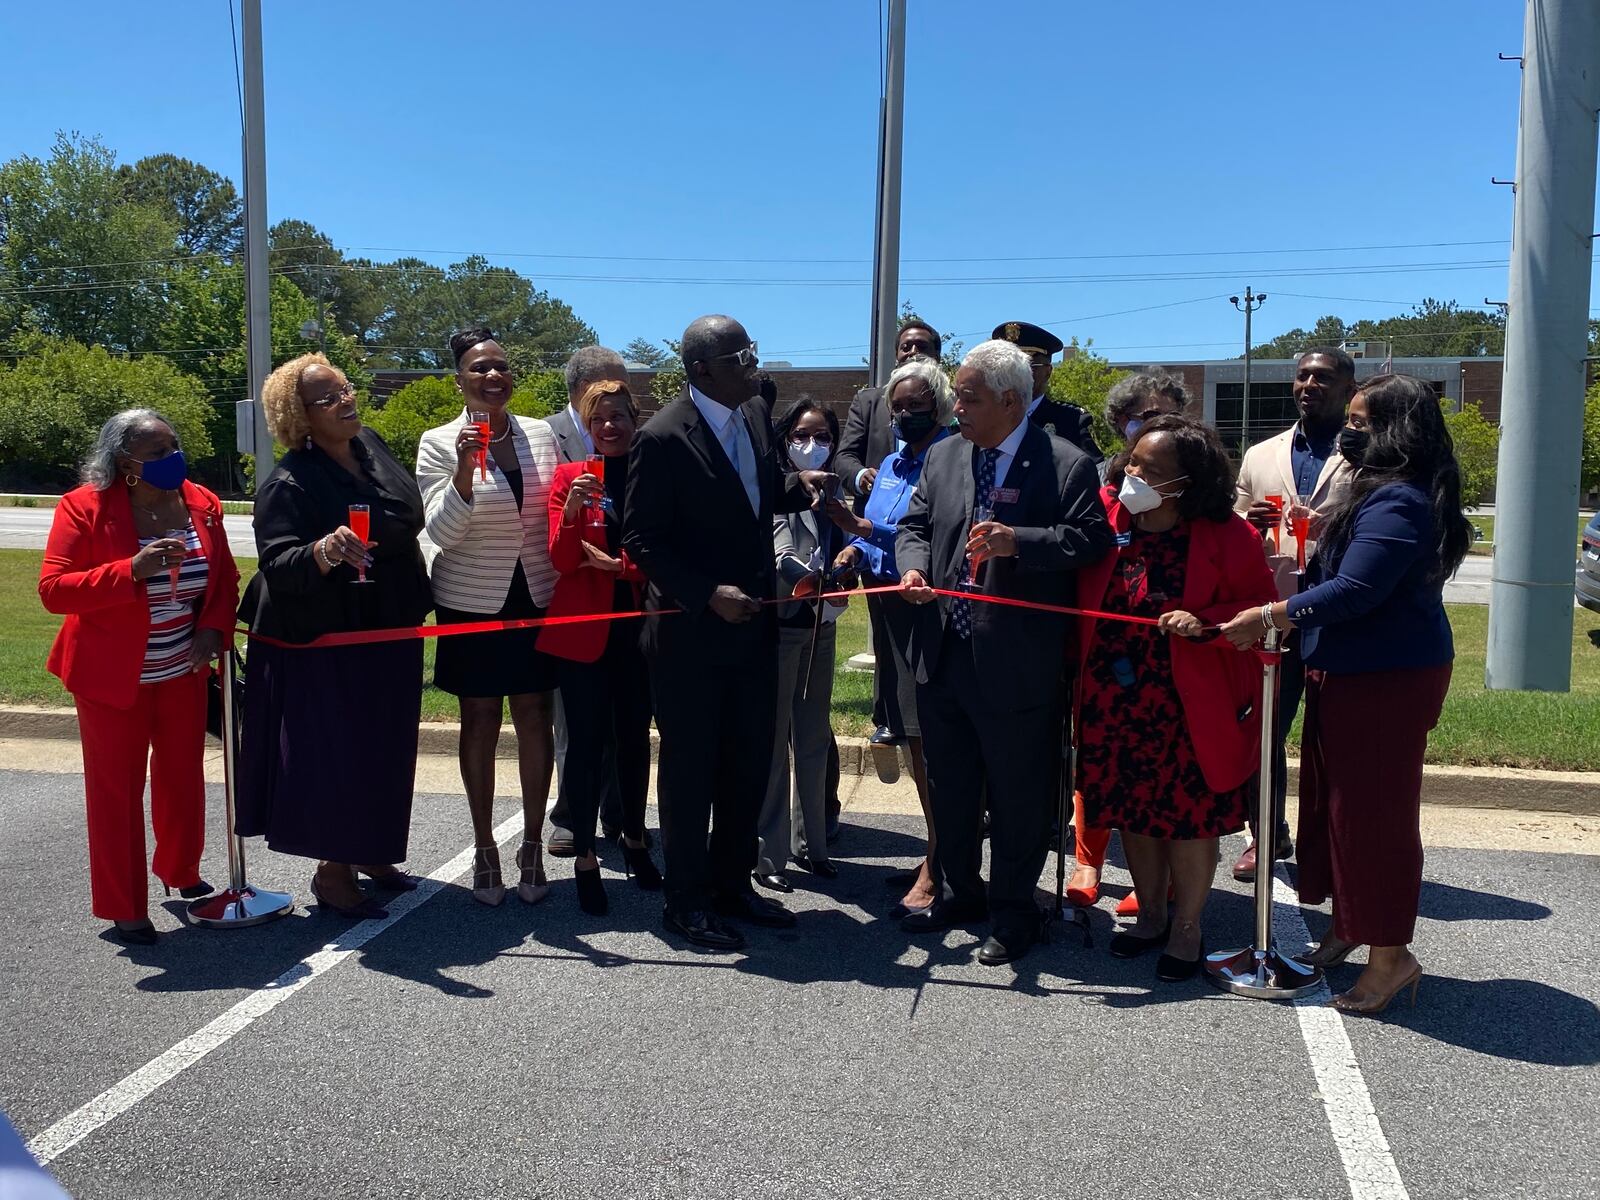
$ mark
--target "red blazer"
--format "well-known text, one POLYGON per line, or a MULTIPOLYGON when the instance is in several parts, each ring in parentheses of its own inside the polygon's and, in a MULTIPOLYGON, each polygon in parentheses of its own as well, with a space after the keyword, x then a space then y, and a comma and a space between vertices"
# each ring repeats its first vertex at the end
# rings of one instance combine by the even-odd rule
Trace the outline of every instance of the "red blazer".
MULTIPOLYGON (((1220 793, 1239 787, 1259 768, 1261 668, 1256 655, 1236 650, 1221 637, 1204 642, 1170 637, 1173 676, 1199 763, 1208 786, 1220 793)), ((1247 607, 1277 601, 1277 587, 1262 551, 1260 535, 1238 515, 1222 523, 1203 519, 1192 521, 1183 596, 1173 608, 1188 611, 1207 624, 1222 624, 1247 607)), ((1077 572, 1079 607, 1100 609, 1119 555, 1114 553, 1077 572)), ((1110 521, 1119 538, 1131 531, 1131 517, 1108 487, 1102 494, 1110 521)), ((1079 617, 1079 667, 1084 667, 1098 621, 1079 617)))
MULTIPOLYGON (((66 616, 50 651, 46 666, 72 694, 124 710, 135 704, 151 619, 145 588, 133 579, 131 561, 139 548, 128 490, 116 482, 102 491, 85 484, 64 495, 57 505, 42 564, 38 591, 46 611, 66 616)), ((202 549, 209 561, 208 585, 198 617, 198 627, 218 630, 229 640, 239 599, 239 575, 223 528, 221 503, 211 491, 186 480, 181 489, 202 549)))
MULTIPOLYGON (((558 464, 548 501, 548 537, 550 558, 559 575, 547 613, 549 617, 613 612, 614 584, 619 576, 590 567, 580 544, 585 540, 605 550, 603 529, 589 526, 581 519, 573 525, 563 525, 563 511, 574 480, 588 470, 585 461, 558 464)), ((537 644, 540 651, 574 661, 595 662, 602 656, 611 626, 611 622, 588 622, 542 628, 537 644)), ((619 554, 624 566, 619 579, 632 584, 636 602, 646 576, 625 553, 619 554)))

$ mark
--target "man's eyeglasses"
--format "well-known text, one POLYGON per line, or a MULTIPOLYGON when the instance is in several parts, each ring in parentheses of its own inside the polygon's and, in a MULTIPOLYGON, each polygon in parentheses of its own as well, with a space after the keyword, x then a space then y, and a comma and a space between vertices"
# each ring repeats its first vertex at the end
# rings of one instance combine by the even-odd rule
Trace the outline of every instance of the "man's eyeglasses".
POLYGON ((735 360, 741 368, 752 366, 758 361, 757 350, 757 343, 753 340, 747 347, 736 351, 712 357, 706 361, 717 361, 730 358, 735 360))
POLYGON ((353 399, 356 393, 354 385, 348 382, 342 387, 319 398, 305 400, 306 406, 321 409, 330 408, 348 399, 353 399))

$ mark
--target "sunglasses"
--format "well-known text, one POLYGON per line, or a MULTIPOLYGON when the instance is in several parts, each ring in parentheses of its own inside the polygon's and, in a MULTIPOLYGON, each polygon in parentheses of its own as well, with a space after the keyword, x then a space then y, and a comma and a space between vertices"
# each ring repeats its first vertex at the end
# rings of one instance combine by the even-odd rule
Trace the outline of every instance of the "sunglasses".
POLYGON ((348 399, 353 399, 356 393, 354 385, 348 382, 342 387, 319 398, 305 400, 306 406, 321 409, 328 409, 348 399))
POLYGON ((734 359, 740 367, 749 367, 759 361, 757 355, 757 343, 753 340, 747 347, 736 351, 712 357, 705 361, 717 361, 725 359, 734 359))

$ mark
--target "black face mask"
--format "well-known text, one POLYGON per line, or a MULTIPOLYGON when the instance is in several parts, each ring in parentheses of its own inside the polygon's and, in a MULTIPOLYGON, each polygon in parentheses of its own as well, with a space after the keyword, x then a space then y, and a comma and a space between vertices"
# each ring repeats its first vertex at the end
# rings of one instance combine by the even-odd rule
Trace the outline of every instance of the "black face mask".
POLYGON ((915 445, 937 428, 937 421, 933 412, 907 412, 895 417, 892 422, 893 431, 898 438, 909 445, 915 445))
POLYGON ((1362 466, 1370 441, 1370 431, 1345 427, 1340 430, 1337 441, 1338 450, 1347 462, 1356 467, 1362 466))

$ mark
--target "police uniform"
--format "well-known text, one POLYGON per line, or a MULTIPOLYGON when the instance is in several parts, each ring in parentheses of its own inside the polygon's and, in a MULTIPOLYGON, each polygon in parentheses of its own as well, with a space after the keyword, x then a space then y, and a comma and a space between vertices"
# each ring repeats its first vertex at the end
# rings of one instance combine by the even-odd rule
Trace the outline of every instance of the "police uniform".
MULTIPOLYGON (((1078 447, 1098 465, 1104 462, 1104 455, 1093 438, 1092 419, 1087 411, 1077 406, 1043 396, 1034 398, 1029 410, 1029 418, 1034 424, 1078 447)), ((1052 357, 1063 350, 1064 344, 1058 337, 1041 327, 1029 322, 1004 322, 991 333, 994 339, 1011 342, 1028 354, 1042 353, 1052 357)))

